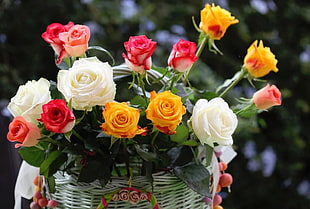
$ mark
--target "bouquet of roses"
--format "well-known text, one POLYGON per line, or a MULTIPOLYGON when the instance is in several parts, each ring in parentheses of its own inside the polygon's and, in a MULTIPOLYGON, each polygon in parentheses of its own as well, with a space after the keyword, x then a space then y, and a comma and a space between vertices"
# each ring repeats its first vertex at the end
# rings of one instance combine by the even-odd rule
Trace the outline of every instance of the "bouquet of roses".
MULTIPOLYGON (((54 49, 56 56, 56 64, 60 69, 57 78, 57 82, 49 81, 44 78, 21 85, 9 104, 8 109, 14 117, 9 126, 8 140, 15 142, 23 159, 30 164, 40 168, 40 174, 46 178, 51 191, 53 191, 53 175, 58 171, 70 172, 74 170, 78 172, 78 181, 85 182, 100 181, 103 186, 107 184, 112 176, 121 176, 144 175, 152 182, 152 173, 160 171, 172 172, 193 190, 206 197, 204 200, 214 208, 221 208, 221 198, 218 192, 224 187, 230 187, 233 177, 225 171, 230 160, 225 160, 221 157, 233 144, 232 136, 238 126, 238 117, 248 118, 275 105, 281 105, 281 94, 275 85, 268 84, 254 94, 252 98, 238 98, 238 105, 230 106, 223 97, 245 77, 254 86, 253 82, 266 75, 271 71, 277 72, 277 60, 268 47, 264 47, 262 41, 254 41, 248 49, 242 67, 231 79, 227 80, 214 91, 197 89, 191 85, 188 76, 191 71, 199 70, 194 66, 206 45, 211 52, 222 54, 214 42, 221 39, 230 25, 238 23, 237 19, 226 10, 214 5, 207 4, 201 11, 201 19, 199 25, 194 24, 200 35, 197 43, 180 39, 174 46, 167 60, 168 67, 158 67, 152 64, 152 55, 158 44, 144 35, 130 37, 124 44, 125 49, 123 55, 124 63, 115 66, 113 56, 105 49, 98 46, 88 46, 90 31, 86 25, 80 25, 70 22, 65 25, 54 23, 48 26, 42 37, 54 49), (111 63, 102 61, 95 57, 89 56, 91 50, 98 50, 108 55, 111 63), (138 162, 142 165, 139 170, 131 170, 132 162, 138 162)), ((48 202, 41 201, 40 207, 45 207, 48 202)), ((99 207, 104 208, 105 203, 99 207)), ((154 208, 159 206, 154 204, 154 208)))

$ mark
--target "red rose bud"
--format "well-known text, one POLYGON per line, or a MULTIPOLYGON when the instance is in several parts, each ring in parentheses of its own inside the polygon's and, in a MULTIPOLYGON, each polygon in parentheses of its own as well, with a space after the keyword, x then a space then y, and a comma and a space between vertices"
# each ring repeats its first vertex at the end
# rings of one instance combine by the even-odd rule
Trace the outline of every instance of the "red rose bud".
POLYGON ((195 54, 197 47, 196 48, 196 43, 188 41, 182 39, 174 45, 172 50, 168 59, 168 65, 177 71, 182 72, 184 72, 188 70, 192 67, 193 63, 197 61, 198 57, 195 54))
POLYGON ((67 25, 63 25, 59 23, 53 23, 47 26, 46 30, 41 36, 47 43, 51 44, 51 46, 55 52, 58 56, 57 63, 58 65, 62 60, 64 58, 69 57, 69 55, 66 51, 64 47, 64 42, 59 39, 59 34, 64 33, 62 32, 67 32, 74 24, 73 22, 69 22, 67 25))
POLYGON ((55 99, 42 106, 43 112, 40 119, 37 119, 42 122, 43 122, 47 130, 48 130, 55 133, 65 133, 70 131, 74 127, 75 121, 75 117, 72 111, 67 106, 65 101, 60 99, 55 99))
POLYGON ((155 50, 156 48, 156 42, 155 42, 150 39, 148 39, 145 35, 142 35, 138 36, 131 36, 128 41, 124 42, 124 46, 127 52, 127 54, 123 53, 123 59, 124 57, 126 63, 130 69, 141 74, 144 74, 146 69, 147 70, 151 69, 152 63, 151 56, 155 50))

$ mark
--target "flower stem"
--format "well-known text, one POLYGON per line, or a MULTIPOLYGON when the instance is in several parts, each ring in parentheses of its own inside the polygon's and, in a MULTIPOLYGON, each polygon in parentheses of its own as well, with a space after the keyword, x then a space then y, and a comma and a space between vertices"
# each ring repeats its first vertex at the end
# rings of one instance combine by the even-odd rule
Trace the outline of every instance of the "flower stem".
POLYGON ((138 78, 138 85, 142 90, 142 94, 143 92, 144 99, 146 103, 147 106, 148 103, 148 99, 147 99, 145 87, 143 79, 144 77, 144 75, 139 75, 138 78))
POLYGON ((247 104, 244 108, 239 110, 234 113, 237 115, 238 115, 243 112, 251 110, 252 107, 255 107, 255 105, 251 99, 249 103, 250 104, 247 104))
POLYGON ((219 95, 219 97, 223 97, 222 98, 226 96, 228 92, 236 86, 244 77, 247 73, 247 70, 243 67, 242 66, 241 71, 238 77, 219 95))
POLYGON ((156 131, 153 137, 152 136, 151 145, 153 146, 157 137, 159 133, 159 132, 157 129, 156 131))
MULTIPOLYGON (((46 137, 39 140, 42 142, 46 142, 59 146, 59 147, 63 145, 63 144, 55 140, 48 137, 46 137)), ((44 148, 39 145, 37 145, 37 149, 38 148, 42 150, 44 148)))
POLYGON ((199 46, 198 50, 196 52, 196 56, 199 58, 205 46, 208 42, 209 38, 207 35, 204 35, 204 36, 202 40, 200 45, 199 46))
POLYGON ((176 82, 178 82, 183 75, 182 73, 174 73, 174 75, 172 79, 171 78, 171 82, 170 85, 169 90, 172 90, 173 87, 176 82))
MULTIPOLYGON (((196 52, 196 56, 199 58, 203 50, 208 42, 209 38, 207 35, 204 35, 202 40, 196 52)), ((188 77, 190 72, 194 65, 192 65, 192 66, 186 73, 185 72, 186 76, 185 80, 188 81, 188 77)))
POLYGON ((72 130, 72 134, 76 137, 83 142, 86 140, 81 136, 80 137, 80 133, 79 135, 73 128, 72 130))

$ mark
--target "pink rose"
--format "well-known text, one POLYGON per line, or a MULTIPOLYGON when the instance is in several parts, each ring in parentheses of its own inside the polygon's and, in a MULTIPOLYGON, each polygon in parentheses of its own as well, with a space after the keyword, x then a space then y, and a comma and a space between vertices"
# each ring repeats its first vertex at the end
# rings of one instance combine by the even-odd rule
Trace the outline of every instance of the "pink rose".
POLYGON ((59 23, 53 23, 49 25, 48 25, 46 30, 41 36, 47 43, 51 44, 51 45, 55 52, 58 56, 57 63, 58 65, 62 60, 62 59, 69 56, 65 49, 63 45, 64 43, 59 38, 59 34, 65 32, 66 32, 75 24, 72 22, 68 22, 68 24, 67 25, 63 25, 59 23))
POLYGON ((90 38, 90 30, 88 26, 84 25, 74 25, 67 31, 69 32, 64 32, 59 34, 59 38, 63 43, 64 41, 64 47, 66 51, 69 55, 74 57, 78 57, 84 54, 88 47, 88 42, 90 38))
POLYGON ((133 190, 129 192, 129 200, 131 204, 138 204, 140 200, 140 195, 139 191, 133 190))
POLYGON ((197 61, 198 57, 195 55, 196 49, 196 43, 188 41, 182 39, 174 45, 172 50, 168 59, 168 65, 177 71, 182 72, 184 72, 188 70, 192 67, 193 63, 197 61))
POLYGON ((27 121, 21 116, 16 116, 13 120, 9 125, 9 131, 7 135, 7 139, 12 142, 17 142, 19 143, 15 144, 15 148, 17 148, 21 146, 27 146, 25 147, 33 146, 37 144, 40 137, 40 131, 38 127, 34 124, 27 121))
POLYGON ((261 110, 264 110, 276 105, 281 105, 281 93, 278 88, 274 85, 271 85, 271 87, 268 83, 266 86, 255 93, 254 93, 253 97, 253 101, 257 108, 261 110))
POLYGON ((118 194, 119 194, 119 199, 124 201, 128 201, 129 199, 129 191, 125 189, 121 189, 118 194))
POLYGON ((115 193, 112 198, 113 201, 119 201, 120 199, 120 197, 118 193, 115 193))
POLYGON ((73 113, 67 106, 65 101, 60 99, 55 99, 42 106, 43 112, 40 119, 37 119, 42 122, 43 122, 47 130, 51 131, 55 133, 65 133, 69 131, 74 127, 75 121, 75 117, 73 113))
POLYGON ((140 200, 148 200, 149 199, 148 196, 145 192, 141 192, 140 195, 140 200))
POLYGON ((126 63, 130 69, 141 74, 144 74, 146 69, 147 70, 151 69, 152 64, 151 55, 152 55, 156 48, 156 42, 155 42, 150 39, 148 39, 145 35, 141 35, 139 36, 131 36, 128 41, 124 43, 124 46, 127 52, 127 56, 124 52, 123 55, 124 58, 126 63))

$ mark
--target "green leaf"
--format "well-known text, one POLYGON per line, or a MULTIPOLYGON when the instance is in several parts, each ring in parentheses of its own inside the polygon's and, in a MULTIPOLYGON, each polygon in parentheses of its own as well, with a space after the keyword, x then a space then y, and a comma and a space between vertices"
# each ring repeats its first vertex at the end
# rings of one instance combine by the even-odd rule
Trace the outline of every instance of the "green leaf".
POLYGON ((89 46, 87 50, 93 50, 93 49, 106 53, 112 61, 111 65, 115 65, 115 61, 114 58, 110 52, 102 47, 98 46, 89 46))
POLYGON ((97 160, 88 160, 85 166, 83 166, 79 175, 78 180, 80 182, 84 182, 89 183, 94 181, 97 179, 99 179, 103 187, 110 179, 111 173, 109 160, 105 161, 104 165, 102 162, 101 162, 97 160))
POLYGON ((47 178, 48 190, 50 193, 55 193, 56 192, 55 185, 55 180, 54 176, 49 177, 47 178))
POLYGON ((157 155, 155 153, 146 151, 147 150, 142 149, 139 145, 135 145, 135 148, 140 157, 147 161, 153 161, 157 160, 157 155))
POLYGON ((36 167, 40 167, 41 163, 44 161, 45 155, 45 151, 34 146, 32 147, 23 147, 18 150, 20 151, 18 151, 22 158, 29 164, 36 167))
POLYGON ((134 97, 130 102, 131 105, 137 105, 139 107, 146 107, 147 105, 145 100, 142 96, 138 95, 134 97))
POLYGON ((189 134, 188 128, 184 125, 181 125, 176 128, 176 133, 172 135, 170 135, 170 139, 175 142, 180 143, 178 144, 185 142, 183 141, 187 141, 189 134))
POLYGON ((67 154, 62 152, 62 151, 57 150, 50 153, 49 154, 46 160, 44 160, 40 167, 40 174, 45 176, 46 177, 50 177, 59 170, 59 169, 67 159, 67 154))
POLYGON ((76 155, 80 155, 82 154, 84 149, 82 145, 81 144, 73 143, 75 144, 70 144, 64 148, 62 152, 76 155))
MULTIPOLYGON (((68 70, 70 67, 70 59, 68 58, 63 58, 61 62, 61 63, 55 65, 61 70, 68 70)), ((55 64, 58 56, 58 55, 55 54, 55 64)))
POLYGON ((210 196, 209 184, 210 180, 210 175, 207 169, 202 165, 200 164, 190 163, 183 166, 175 167, 174 170, 174 174, 179 178, 188 186, 193 190, 200 194, 204 196, 210 196))
POLYGON ((65 138, 66 138, 69 142, 72 134, 72 131, 71 131, 64 133, 65 138))
POLYGON ((193 153, 190 147, 186 146, 177 146, 179 147, 174 147, 170 149, 167 153, 168 157, 169 157, 171 166, 173 167, 182 166, 187 164, 191 162, 192 162, 193 154, 193 153))
POLYGON ((59 91, 57 87, 57 83, 54 81, 50 81, 50 87, 51 97, 54 99, 63 99, 64 101, 64 97, 63 94, 59 91))
POLYGON ((189 146, 193 147, 198 146, 198 142, 195 140, 186 140, 188 141, 184 141, 179 144, 180 145, 185 146, 189 146))
POLYGON ((232 83, 239 78, 242 72, 241 71, 237 71, 234 76, 230 79, 226 79, 223 83, 223 84, 218 87, 216 91, 217 93, 221 91, 222 89, 226 88, 232 83))

